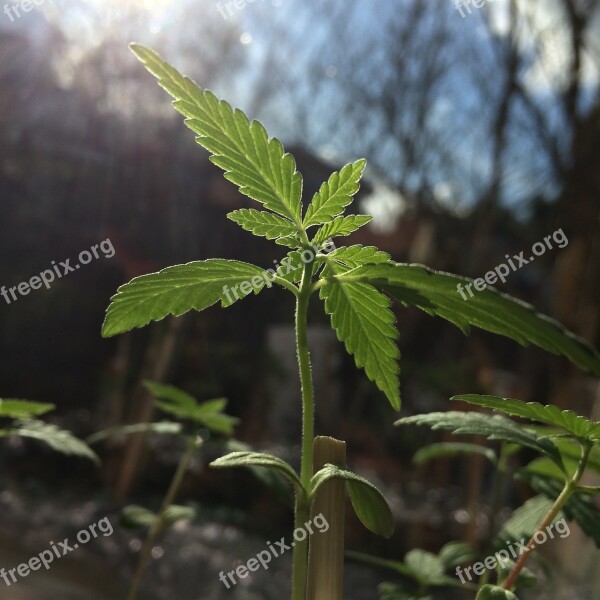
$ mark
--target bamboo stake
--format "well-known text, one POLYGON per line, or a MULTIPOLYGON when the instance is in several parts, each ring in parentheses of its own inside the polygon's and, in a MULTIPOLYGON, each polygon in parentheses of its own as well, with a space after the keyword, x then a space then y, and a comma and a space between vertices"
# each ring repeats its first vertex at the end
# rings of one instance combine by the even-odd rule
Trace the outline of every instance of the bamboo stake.
MULTIPOLYGON (((323 533, 316 532, 310 537, 308 575, 307 600, 343 600, 344 548, 345 502, 345 490, 346 486, 344 481, 334 480, 326 483, 317 492, 311 511, 311 520, 321 513, 329 525, 329 529, 323 533)), ((346 466, 346 443, 329 437, 315 437, 313 445, 313 469, 315 473, 327 463, 342 467, 346 466)))

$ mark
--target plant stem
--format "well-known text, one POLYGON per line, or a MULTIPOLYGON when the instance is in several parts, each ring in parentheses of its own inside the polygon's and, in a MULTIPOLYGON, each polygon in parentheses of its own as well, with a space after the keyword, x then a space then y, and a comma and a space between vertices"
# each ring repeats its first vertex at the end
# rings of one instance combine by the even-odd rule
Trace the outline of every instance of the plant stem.
POLYGON ((168 507, 172 505, 176 497, 194 452, 198 445, 195 439, 191 438, 188 442, 188 446, 180 460, 175 474, 164 498, 156 520, 150 529, 147 537, 142 548, 137 567, 128 593, 127 600, 135 600, 138 595, 141 582, 144 571, 149 560, 156 540, 163 530, 165 525, 166 512, 168 507))
MULTIPOLYGON (((313 470, 314 407, 314 393, 308 343, 307 323, 308 319, 308 306, 311 293, 311 283, 313 271, 313 263, 305 264, 299 292, 297 296, 295 320, 297 355, 298 359, 302 398, 302 432, 301 481, 305 490, 305 494, 297 492, 295 507, 295 528, 302 527, 310 519, 310 489, 313 470)), ((295 544, 293 556, 292 600, 305 600, 306 596, 307 581, 308 547, 308 538, 295 544)))
POLYGON ((537 545, 536 537, 538 533, 543 531, 552 524, 555 518, 566 504, 571 496, 574 492, 585 470, 592 446, 589 442, 582 443, 582 451, 579 463, 576 471, 572 477, 568 479, 562 491, 546 515, 529 541, 525 551, 520 556, 511 572, 502 585, 505 590, 511 590, 515 585, 517 579, 533 551, 537 545))

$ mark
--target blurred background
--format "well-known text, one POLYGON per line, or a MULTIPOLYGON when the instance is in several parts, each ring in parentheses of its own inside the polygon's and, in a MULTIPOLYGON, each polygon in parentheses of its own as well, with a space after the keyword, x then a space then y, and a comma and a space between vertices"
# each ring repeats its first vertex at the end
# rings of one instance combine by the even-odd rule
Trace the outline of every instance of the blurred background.
MULTIPOLYGON (((84 437, 110 426, 160 417, 140 382, 145 379, 177 385, 201 399, 228 397, 228 412, 240 419, 234 438, 297 462, 300 409, 294 350, 291 295, 274 289, 224 310, 216 307, 107 340, 99 336, 104 312, 119 284, 172 264, 213 257, 236 258, 267 267, 284 256, 283 249, 248 234, 225 217, 230 210, 251 206, 208 160, 162 90, 127 49, 132 40, 151 46, 185 73, 261 122, 294 154, 305 181, 305 203, 332 171, 361 156, 368 159, 365 181, 352 210, 374 215, 374 222, 347 242, 378 246, 398 259, 476 278, 560 229, 569 243, 549 250, 496 286, 550 314, 596 347, 600 346, 600 4, 594 0, 493 0, 455 5, 454 0, 178 0, 45 0, 0 5, 0 286, 12 287, 108 239, 114 251, 26 296, 0 298, 0 396, 55 403, 49 420, 84 437)), ((54 566, 0 592, 0 598, 39 599, 122 598, 141 548, 142 532, 128 532, 117 524, 120 507, 133 502, 156 509, 173 473, 182 446, 165 436, 146 436, 98 444, 102 467, 54 454, 33 442, 4 438, 0 456, 0 566, 8 568, 108 514, 116 533, 91 542, 54 566)), ((438 433, 392 427, 397 415, 343 350, 315 296, 310 335, 318 401, 317 432, 347 440, 349 465, 378 483, 392 504, 399 525, 392 540, 376 539, 347 511, 347 547, 398 560, 412 547, 435 551, 452 538, 482 545, 490 526, 491 474, 481 460, 446 459, 415 468, 410 459, 423 443, 443 438, 438 433)), ((141 597, 159 600, 282 599, 289 588, 289 556, 227 591, 218 577, 291 530, 290 508, 249 472, 213 472, 206 466, 219 450, 198 452, 184 483, 178 503, 196 506, 197 518, 177 524, 155 547, 141 597)), ((451 408, 448 398, 455 393, 488 393, 559 405, 600 419, 599 381, 544 352, 475 330, 467 337, 444 321, 398 306, 404 415, 451 408)), ((572 525, 573 535, 543 551, 557 555, 538 597, 588 600, 600 598, 597 550, 572 525)), ((347 571, 347 599, 376 599, 378 582, 396 580, 394 574, 351 562, 347 571)), ((532 493, 523 485, 508 486, 503 501, 507 512, 532 493)))

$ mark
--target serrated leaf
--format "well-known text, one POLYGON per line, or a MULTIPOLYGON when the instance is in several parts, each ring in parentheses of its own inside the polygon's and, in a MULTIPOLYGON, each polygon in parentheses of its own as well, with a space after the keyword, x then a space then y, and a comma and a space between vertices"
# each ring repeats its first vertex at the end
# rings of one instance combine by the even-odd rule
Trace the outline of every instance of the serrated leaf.
POLYGON ((333 173, 328 180, 322 184, 319 190, 315 195, 307 209, 303 224, 305 228, 315 225, 326 223, 341 214, 347 206, 351 203, 354 196, 359 190, 359 183, 366 165, 366 160, 361 159, 353 163, 345 165, 341 171, 333 173))
POLYGON ((201 311, 221 301, 222 306, 228 306, 253 292, 257 295, 265 285, 272 286, 271 281, 264 275, 264 271, 257 266, 238 261, 219 259, 209 259, 170 267, 156 273, 137 277, 119 288, 108 309, 102 331, 103 337, 110 337, 129 330, 147 325, 150 321, 158 321, 169 315, 179 316, 193 309, 201 311))
POLYGON ((217 459, 210 464, 211 467, 216 468, 255 467, 259 467, 277 471, 288 479, 293 484, 303 490, 299 476, 291 466, 280 458, 268 454, 245 451, 240 451, 231 453, 217 459))
POLYGON ((390 260, 390 254, 379 250, 374 246, 353 245, 339 248, 330 253, 327 258, 350 268, 354 268, 369 264, 376 264, 385 263, 390 260))
MULTIPOLYGON (((519 540, 523 538, 530 539, 532 535, 536 532, 539 525, 549 511, 554 502, 541 494, 528 500, 521 506, 514 511, 511 516, 503 525, 499 535, 500 539, 510 539, 519 540)), ((555 520, 560 520, 564 516, 561 511, 555 520)))
POLYGON ((275 241, 276 244, 287 247, 292 249, 296 249, 302 246, 302 241, 299 235, 293 235, 279 238, 278 237, 275 241))
MULTIPOLYGON (((396 344, 398 333, 395 324, 395 317, 390 308, 391 302, 386 296, 368 284, 360 283, 341 283, 323 287, 320 291, 320 298, 324 301, 326 313, 330 315, 332 326, 339 340, 344 342, 347 352, 352 355, 358 368, 364 368, 366 375, 386 396, 394 409, 400 409, 399 375, 398 359, 400 354, 396 344)), ((333 273, 343 271, 342 267, 330 263, 327 270, 333 273)))
POLYGON ((54 450, 63 454, 76 456, 88 459, 98 464, 100 461, 98 457, 86 443, 74 436, 71 432, 61 429, 55 425, 46 423, 38 420, 26 420, 24 421, 18 421, 15 425, 3 432, 7 435, 15 435, 22 437, 34 439, 44 443, 54 450))
POLYGON ((142 423, 112 427, 98 432, 86 438, 86 443, 91 445, 103 440, 115 437, 129 435, 139 433, 151 433, 177 435, 182 432, 182 425, 179 423, 163 421, 165 422, 147 423, 142 423))
POLYGON ((340 237, 347 236, 364 226, 372 220, 372 216, 356 215, 350 215, 344 217, 340 216, 325 224, 317 231, 312 241, 313 244, 321 244, 330 239, 336 237, 340 237))
POLYGON ((296 283, 301 280, 305 265, 311 262, 315 262, 314 270, 317 270, 323 263, 324 257, 316 257, 316 251, 313 249, 305 249, 303 250, 294 250, 290 252, 280 261, 276 271, 276 275, 292 283, 296 283))
POLYGON ((482 587, 477 595, 476 600, 518 600, 517 596, 513 592, 504 589, 498 586, 490 585, 489 584, 482 587))
POLYGON ((338 478, 346 481, 352 505, 359 519, 367 529, 386 538, 391 537, 395 527, 392 513, 382 493, 370 482, 364 478, 350 471, 331 464, 327 464, 311 478, 311 488, 313 496, 320 486, 332 479, 338 478))
POLYGON ((413 457, 413 462, 418 465, 431 460, 443 457, 455 456, 462 454, 474 454, 483 456, 495 465, 497 461, 495 452, 488 448, 476 444, 453 442, 440 443, 431 444, 418 450, 413 457))
POLYGON ((438 554, 440 560, 444 566, 445 569, 450 569, 476 559, 478 555, 474 549, 469 545, 463 542, 450 542, 444 545, 438 554))
POLYGON ((586 342, 568 331, 556 321, 538 313, 529 305, 509 296, 487 288, 465 301, 457 290, 457 285, 473 284, 471 280, 441 272, 437 272, 420 265, 390 263, 364 266, 336 276, 332 279, 342 282, 369 284, 391 295, 403 304, 415 306, 431 315, 438 315, 453 323, 467 333, 471 324, 488 331, 506 336, 523 345, 532 343, 554 354, 564 356, 583 369, 600 376, 600 353, 586 342))
POLYGON ((543 423, 560 428, 572 434, 576 437, 596 441, 600 440, 600 423, 594 422, 569 410, 562 410, 553 405, 544 405, 534 402, 525 402, 518 400, 488 395, 480 395, 471 394, 454 396, 451 400, 458 400, 504 412, 509 415, 543 423))
POLYGON ((228 214, 226 217, 241 226, 244 230, 249 231, 255 235, 264 237, 270 240, 278 238, 286 238, 297 235, 297 227, 290 221, 273 213, 251 209, 239 209, 228 214))
POLYGON ((22 418, 30 416, 39 416, 48 412, 54 409, 56 405, 45 403, 40 403, 16 399, 0 399, 0 417, 17 418, 22 418))
POLYGON ((201 89, 197 84, 167 63, 155 51, 133 43, 130 48, 151 73, 157 77, 161 86, 175 99, 173 106, 186 117, 185 124, 199 136, 195 139, 212 154, 211 161, 225 171, 225 177, 240 187, 240 192, 263 204, 266 208, 282 215, 300 225, 301 211, 302 177, 297 171, 293 157, 285 152, 279 140, 269 137, 263 125, 256 121, 250 122, 244 113, 218 98, 210 91, 201 89))
POLYGON ((518 444, 535 450, 552 458, 557 464, 562 465, 559 451, 552 441, 506 418, 499 415, 492 416, 481 413, 469 412, 448 411, 430 413, 406 417, 396 421, 395 425, 415 425, 428 426, 435 430, 442 429, 451 431, 456 434, 485 436, 487 439, 504 441, 518 444))

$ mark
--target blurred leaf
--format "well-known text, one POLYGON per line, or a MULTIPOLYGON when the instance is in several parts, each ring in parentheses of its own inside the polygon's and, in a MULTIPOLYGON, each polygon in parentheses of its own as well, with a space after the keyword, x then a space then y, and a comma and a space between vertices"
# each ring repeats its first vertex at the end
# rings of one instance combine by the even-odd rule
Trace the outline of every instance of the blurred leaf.
POLYGON ((143 423, 112 427, 98 432, 86 438, 86 443, 91 445, 105 439, 139 433, 146 433, 169 434, 176 435, 182 433, 182 426, 180 423, 166 422, 148 423, 143 423))
POLYGON ((54 409, 55 405, 52 404, 32 402, 24 400, 12 399, 0 399, 0 417, 18 418, 22 418, 30 416, 38 416, 46 413, 54 409))
POLYGON ((395 584, 383 583, 378 586, 379 600, 433 600, 432 595, 424 595, 415 593, 395 584))
POLYGON ((219 458, 209 465, 214 468, 254 467, 260 467, 277 471, 284 476, 295 485, 302 489, 302 485, 300 479, 294 469, 288 463, 277 457, 267 454, 253 452, 242 451, 238 452, 234 452, 219 458))
POLYGON ((480 445, 468 443, 459 443, 446 442, 431 444, 422 448, 416 452, 412 460, 415 464, 420 465, 428 461, 442 457, 456 456, 462 454, 471 454, 482 455, 495 465, 497 462, 496 453, 490 449, 480 445))
POLYGON ((221 301, 223 307, 229 306, 253 292, 257 294, 262 290, 266 282, 263 276, 264 270, 256 266, 238 261, 219 259, 210 259, 168 267, 156 273, 140 276, 121 286, 111 300, 101 332, 104 337, 110 337, 146 325, 152 321, 159 321, 170 315, 179 316, 191 310, 201 311, 221 301), (256 286, 251 282, 255 276, 261 280, 256 286))
MULTIPOLYGON (((596 506, 591 497, 585 494, 575 494, 570 497, 563 509, 566 518, 570 520, 574 519, 585 533, 593 540, 597 548, 600 548, 600 509, 596 506)), ((533 489, 538 493, 544 494, 553 501, 558 497, 562 490, 563 485, 555 479, 534 474, 524 470, 519 472, 519 477, 526 480, 533 489)))
MULTIPOLYGON (((519 540, 523 538, 530 539, 532 535, 536 532, 538 527, 553 505, 553 501, 542 495, 538 495, 526 501, 523 505, 516 509, 508 520, 504 524, 499 534, 499 538, 519 540)), ((562 511, 555 520, 560 520, 563 516, 562 511)))
POLYGON ((413 549, 407 553, 404 560, 407 566, 418 575, 419 580, 423 582, 434 582, 439 580, 444 577, 445 568, 439 557, 429 552, 419 549, 413 549))
MULTIPOLYGON (((538 582, 537 576, 530 570, 527 567, 523 567, 519 574, 515 583, 515 588, 517 589, 531 587, 535 586, 538 582)), ((496 569, 498 576, 498 581, 501 582, 505 580, 510 574, 514 568, 516 563, 509 559, 503 561, 504 564, 497 563, 496 569)))
POLYGON ((225 170, 225 178, 239 186, 240 192, 261 203, 266 208, 280 214, 301 226, 301 207, 302 177, 296 170, 294 158, 285 152, 280 141, 269 137, 263 125, 256 121, 250 122, 242 111, 233 109, 228 103, 218 98, 210 91, 200 89, 198 85, 166 62, 154 51, 137 44, 132 44, 130 48, 151 73, 157 77, 161 86, 175 99, 172 106, 186 117, 185 124, 199 136, 195 140, 211 153, 210 161, 225 170))
POLYGON ((26 420, 24 421, 18 421, 14 426, 1 432, 0 435, 15 435, 27 438, 35 439, 44 443, 56 451, 67 455, 71 455, 89 459, 97 464, 101 463, 98 457, 86 443, 74 436, 71 432, 61 429, 55 425, 36 420, 26 420))
POLYGON ((448 411, 431 413, 406 417, 396 421, 395 425, 415 425, 428 426, 435 430, 442 429, 451 431, 455 434, 484 436, 489 439, 509 442, 533 449, 552 458, 557 464, 562 465, 559 451, 549 439, 538 435, 532 431, 500 415, 491 416, 481 413, 471 412, 448 411))
POLYGON ((227 404, 227 400, 223 398, 213 399, 200 403, 192 396, 174 386, 145 381, 144 385, 153 395, 164 401, 156 401, 155 405, 162 410, 181 419, 190 420, 203 426, 212 431, 228 436, 232 434, 234 426, 238 423, 238 419, 222 413, 227 404))
POLYGON ((569 410, 562 410, 553 405, 543 405, 539 403, 531 402, 526 403, 522 401, 494 396, 487 396, 471 394, 454 396, 451 400, 458 400, 504 412, 509 415, 543 423, 563 429, 578 438, 596 441, 600 440, 600 423, 594 422, 569 410))
POLYGON ((498 586, 490 585, 484 585, 481 589, 477 595, 476 600, 518 600, 517 596, 512 592, 504 589, 498 586))
POLYGON ((445 570, 448 570, 476 559, 478 556, 477 552, 469 545, 463 542, 455 541, 454 542, 450 542, 443 546, 438 554, 439 559, 443 563, 445 570))
POLYGON ((327 464, 313 476, 311 482, 313 496, 320 486, 332 479, 338 478, 346 481, 354 510, 359 519, 367 529, 386 538, 391 537, 395 527, 392 513, 383 495, 374 485, 364 478, 352 472, 334 465, 327 464))
MULTIPOLYGON (((120 514, 120 521, 123 526, 130 529, 150 528, 154 525, 158 517, 157 514, 142 506, 136 505, 130 505, 123 508, 120 514)), ((164 519, 164 527, 170 527, 175 523, 182 520, 193 520, 196 516, 196 511, 194 508, 180 505, 171 505, 166 509, 164 519)))

